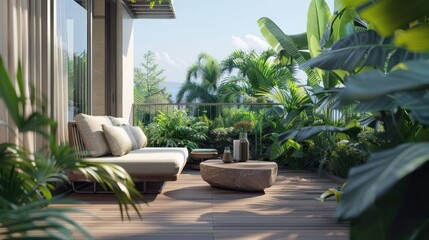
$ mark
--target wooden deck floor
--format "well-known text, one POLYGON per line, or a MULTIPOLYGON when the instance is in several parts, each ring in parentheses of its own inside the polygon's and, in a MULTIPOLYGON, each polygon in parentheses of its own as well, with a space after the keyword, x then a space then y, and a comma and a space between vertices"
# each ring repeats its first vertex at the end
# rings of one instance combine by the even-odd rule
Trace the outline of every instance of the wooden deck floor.
POLYGON ((280 170, 275 184, 263 193, 253 193, 239 192, 212 188, 201 179, 198 171, 186 170, 177 182, 167 182, 162 193, 157 195, 146 195, 150 205, 142 205, 142 220, 134 216, 131 221, 121 221, 119 210, 111 194, 70 194, 71 198, 87 202, 73 207, 85 210, 85 214, 75 214, 71 216, 88 229, 96 239, 176 239, 182 240, 199 239, 310 239, 348 239, 348 229, 347 224, 338 224, 334 217, 336 203, 332 200, 322 203, 314 199, 322 192, 329 187, 335 187, 339 185, 328 179, 320 177, 316 174, 303 171, 280 170))

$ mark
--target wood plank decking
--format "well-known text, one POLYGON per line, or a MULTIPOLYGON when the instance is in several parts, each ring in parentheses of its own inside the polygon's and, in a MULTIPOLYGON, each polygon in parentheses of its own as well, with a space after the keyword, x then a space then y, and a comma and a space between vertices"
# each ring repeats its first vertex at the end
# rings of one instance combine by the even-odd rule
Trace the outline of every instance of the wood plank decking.
POLYGON ((167 182, 162 193, 157 195, 146 195, 149 205, 142 204, 142 220, 133 214, 132 221, 125 220, 121 221, 120 214, 112 194, 70 194, 70 198, 81 200, 87 203, 72 206, 85 211, 83 214, 72 214, 71 216, 89 230, 96 239, 176 239, 182 240, 199 239, 315 239, 319 240, 324 239, 334 240, 339 239, 348 239, 348 225, 337 223, 334 217, 336 203, 332 199, 322 203, 314 199, 329 187, 337 187, 339 184, 310 172, 286 170, 280 170, 275 184, 263 193, 247 193, 213 188, 203 181, 198 171, 186 170, 177 182, 167 182))

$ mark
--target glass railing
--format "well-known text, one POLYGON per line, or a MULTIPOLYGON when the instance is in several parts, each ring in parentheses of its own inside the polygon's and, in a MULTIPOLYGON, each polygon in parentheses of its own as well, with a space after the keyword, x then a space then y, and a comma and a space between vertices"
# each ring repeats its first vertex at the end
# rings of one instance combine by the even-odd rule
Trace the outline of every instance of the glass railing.
POLYGON ((197 142, 199 148, 216 148, 220 154, 223 153, 224 148, 228 146, 232 148, 232 141, 239 138, 239 133, 233 128, 235 123, 241 121, 251 121, 254 127, 248 134, 250 144, 251 159, 263 159, 269 146, 265 136, 271 132, 272 124, 272 114, 269 112, 283 112, 282 105, 273 103, 178 103, 154 104, 133 104, 133 120, 135 125, 139 124, 149 131, 150 125, 157 121, 172 121, 168 127, 177 126, 182 120, 188 124, 205 123, 208 128, 206 140, 197 142), (193 118, 189 121, 178 119, 174 113, 180 111, 184 112, 186 117, 193 118), (160 114, 164 116, 160 118, 160 114))
MULTIPOLYGON (((205 140, 193 140, 197 145, 189 148, 216 148, 220 154, 223 153, 224 148, 234 146, 232 141, 239 138, 239 132, 233 129, 235 123, 241 121, 251 121, 254 127, 248 134, 248 138, 250 142, 251 159, 263 159, 269 157, 269 148, 273 141, 269 139, 269 135, 274 132, 275 124, 279 124, 288 117, 281 104, 271 103, 160 103, 156 104, 150 103, 145 104, 133 104, 133 120, 135 125, 139 124, 142 127, 157 138, 161 139, 156 144, 152 143, 152 146, 166 147, 167 146, 174 146, 174 143, 187 138, 191 138, 197 133, 187 134, 185 132, 195 130, 194 126, 199 126, 203 123, 208 127, 204 130, 207 137, 205 140), (164 122, 163 126, 154 124, 157 122, 164 122), (182 112, 178 116, 177 112, 182 112), (158 133, 157 128, 160 129, 158 133)), ((325 114, 331 117, 328 124, 332 124, 340 126, 347 122, 351 117, 355 119, 363 118, 363 115, 353 116, 337 110, 326 110, 325 114)), ((183 145, 187 145, 186 141, 179 144, 183 145)))

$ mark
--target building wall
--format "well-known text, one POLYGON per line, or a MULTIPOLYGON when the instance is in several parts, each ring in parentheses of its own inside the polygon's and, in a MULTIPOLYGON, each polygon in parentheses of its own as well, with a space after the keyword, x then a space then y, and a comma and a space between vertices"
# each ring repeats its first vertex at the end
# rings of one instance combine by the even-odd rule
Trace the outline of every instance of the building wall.
POLYGON ((123 26, 122 37, 123 40, 122 45, 122 65, 123 69, 122 80, 122 116, 130 120, 131 123, 132 107, 134 98, 133 94, 134 76, 134 41, 133 20, 126 10, 123 9, 122 12, 123 19, 122 28, 123 26))
POLYGON ((116 5, 117 9, 116 38, 116 49, 117 53, 116 66, 106 66, 106 51, 115 51, 115 49, 110 49, 106 48, 106 44, 105 5, 105 1, 94 1, 93 34, 93 60, 92 64, 93 68, 92 82, 93 80, 92 99, 93 103, 92 110, 92 115, 106 115, 106 101, 111 98, 115 98, 116 113, 112 112, 111 114, 120 117, 131 119, 131 115, 133 100, 133 89, 134 69, 133 65, 134 51, 133 20, 119 0, 116 5), (106 67, 116 67, 117 71, 115 89, 113 89, 114 96, 110 96, 106 91, 106 87, 112 86, 107 83, 106 77, 106 67))
POLYGON ((92 48, 93 46, 92 55, 93 53, 92 60, 93 60, 92 65, 93 69, 92 70, 92 115, 106 115, 106 94, 105 59, 106 56, 105 51, 105 1, 96 0, 93 4, 93 22, 92 35, 93 41, 92 48))
POLYGON ((118 74, 116 88, 117 86, 117 115, 124 118, 129 119, 130 123, 132 118, 133 91, 134 71, 134 43, 133 20, 121 3, 118 3, 118 17, 117 28, 118 36, 117 43, 118 57, 117 61, 119 67, 117 73, 118 74))

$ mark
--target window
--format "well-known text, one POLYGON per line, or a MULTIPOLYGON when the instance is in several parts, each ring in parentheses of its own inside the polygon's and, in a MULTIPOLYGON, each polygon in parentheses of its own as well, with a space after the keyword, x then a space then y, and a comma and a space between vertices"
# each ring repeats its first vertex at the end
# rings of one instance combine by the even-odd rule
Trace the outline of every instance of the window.
POLYGON ((88 0, 66 0, 64 1, 56 1, 57 19, 57 32, 59 44, 58 45, 62 50, 63 70, 67 75, 68 83, 68 116, 69 120, 73 119, 74 115, 81 113, 89 113, 90 93, 88 74, 88 40, 87 31, 88 25, 87 18, 88 0))

